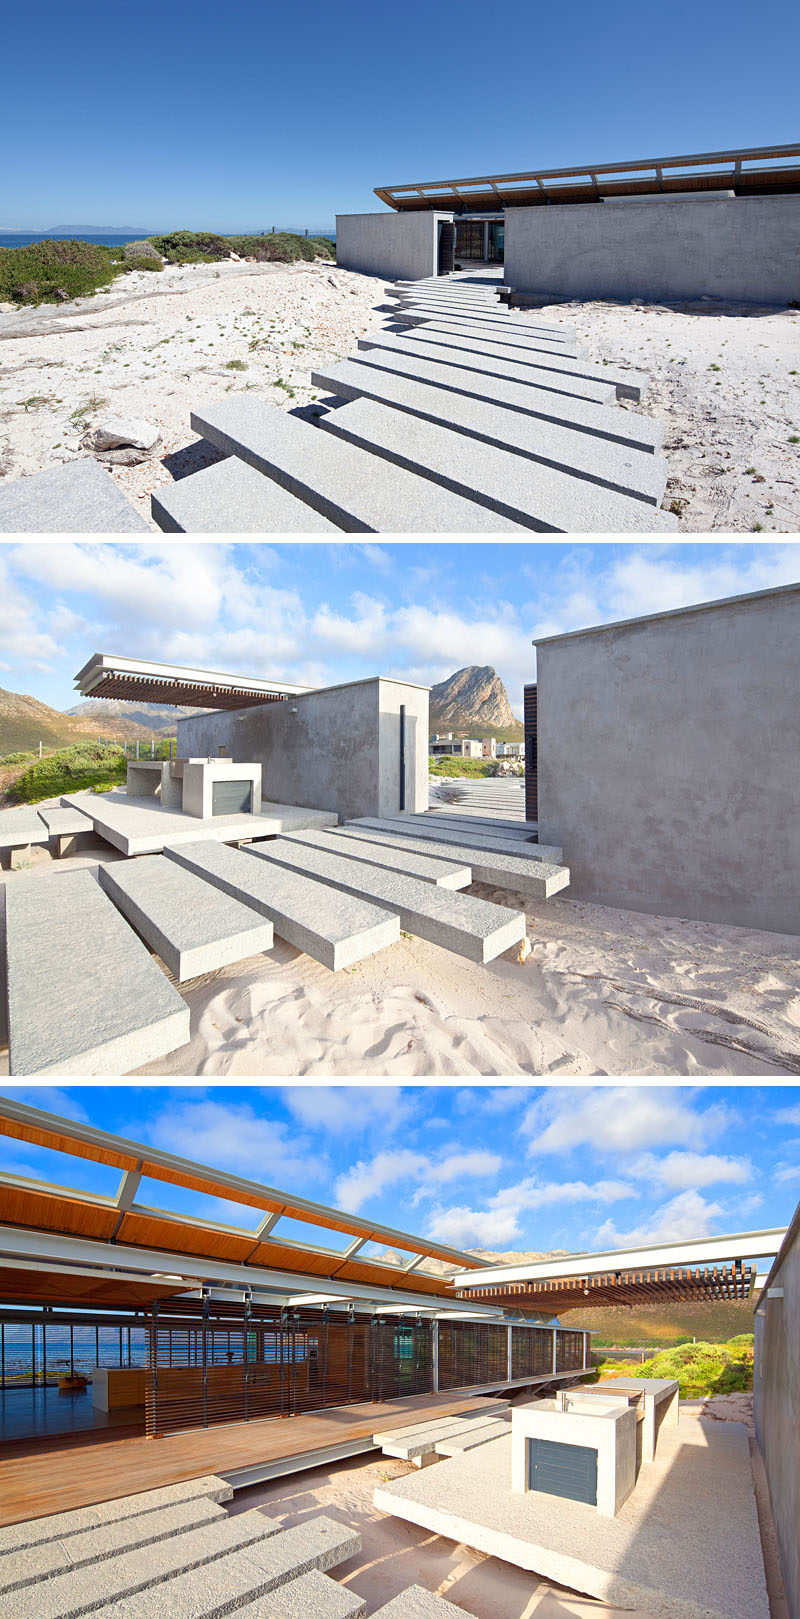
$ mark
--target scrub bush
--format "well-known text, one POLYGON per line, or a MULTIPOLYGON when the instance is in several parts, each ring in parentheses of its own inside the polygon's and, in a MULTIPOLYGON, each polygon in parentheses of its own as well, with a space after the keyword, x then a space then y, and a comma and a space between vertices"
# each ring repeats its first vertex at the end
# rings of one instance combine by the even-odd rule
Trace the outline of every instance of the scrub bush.
POLYGON ((113 281, 120 269, 112 261, 110 249, 103 245, 77 240, 47 239, 18 248, 0 248, 0 300, 25 305, 62 301, 91 293, 113 281))
POLYGON ((753 1385, 753 1335, 741 1334, 725 1343, 717 1344, 703 1342, 685 1343, 662 1351, 640 1365, 633 1367, 629 1363, 603 1362, 599 1369, 600 1377, 614 1376, 677 1379, 681 1398, 691 1399, 751 1390, 753 1385))
POLYGON ((6 797, 15 803, 31 803, 102 784, 102 791, 125 783, 127 770, 125 755, 119 745, 104 743, 80 742, 56 752, 34 763, 8 787, 6 797))

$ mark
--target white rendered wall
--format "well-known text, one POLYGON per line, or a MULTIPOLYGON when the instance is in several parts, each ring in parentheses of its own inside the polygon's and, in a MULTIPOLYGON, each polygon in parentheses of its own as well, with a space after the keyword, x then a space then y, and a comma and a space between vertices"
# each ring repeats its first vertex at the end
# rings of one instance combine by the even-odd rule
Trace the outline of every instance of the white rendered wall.
POLYGON ((507 209, 505 219, 505 282, 516 290, 581 298, 695 299, 702 296, 739 301, 784 304, 800 299, 800 195, 728 198, 710 195, 699 201, 687 198, 668 202, 643 199, 624 203, 568 204, 507 209))

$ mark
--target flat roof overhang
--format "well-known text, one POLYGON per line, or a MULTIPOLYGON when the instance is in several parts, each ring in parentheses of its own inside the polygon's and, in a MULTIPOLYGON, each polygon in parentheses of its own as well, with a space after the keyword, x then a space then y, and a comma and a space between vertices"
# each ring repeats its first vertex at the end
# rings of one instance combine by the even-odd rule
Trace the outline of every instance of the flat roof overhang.
POLYGON ((75 676, 74 685, 82 696, 216 709, 234 709, 304 695, 316 688, 194 668, 95 653, 75 676))
POLYGON ((424 1268, 426 1258, 457 1270, 481 1265, 472 1254, 237 1176, 2 1098, 0 1102, 0 1134, 118 1169, 123 1173, 116 1195, 108 1196, 4 1173, 0 1177, 0 1258, 74 1264, 77 1251, 79 1266, 121 1268, 121 1254, 140 1256, 131 1273, 174 1272, 177 1292, 185 1276, 189 1288, 203 1282, 309 1291, 309 1283, 341 1297, 389 1297, 399 1291, 414 1302, 427 1297, 453 1303, 452 1276, 424 1268), (144 1177, 252 1208, 262 1216, 252 1230, 157 1208, 136 1199, 144 1177), (283 1217, 351 1239, 339 1250, 290 1240, 272 1232, 283 1217), (358 1257, 365 1246, 375 1241, 411 1255, 403 1264, 384 1257, 358 1257), (78 1249, 62 1246, 77 1241, 78 1249))
POLYGON ((687 1269, 719 1264, 730 1261, 740 1264, 747 1260, 770 1257, 778 1252, 786 1233, 784 1227, 675 1241, 592 1253, 556 1255, 552 1258, 486 1266, 459 1274, 455 1285, 461 1290, 498 1284, 577 1280, 583 1283, 586 1278, 661 1269, 687 1269))
POLYGON ((394 210, 427 210, 447 208, 457 214, 503 207, 548 205, 554 203, 588 203, 621 196, 733 190, 737 196, 800 192, 800 143, 603 164, 588 164, 560 169, 528 171, 376 187, 375 195, 394 210))
POLYGON ((722 1265, 691 1270, 681 1268, 625 1272, 540 1282, 500 1282, 467 1290, 456 1285, 457 1297, 508 1307, 515 1305, 554 1312, 571 1308, 637 1304, 644 1303, 746 1301, 752 1296, 756 1274, 752 1266, 722 1265))

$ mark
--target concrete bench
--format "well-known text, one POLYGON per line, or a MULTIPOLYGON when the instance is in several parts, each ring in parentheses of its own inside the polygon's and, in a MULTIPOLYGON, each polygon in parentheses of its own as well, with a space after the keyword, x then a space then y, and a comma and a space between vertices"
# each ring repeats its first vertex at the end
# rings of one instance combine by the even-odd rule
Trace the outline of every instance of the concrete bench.
POLYGON ((225 893, 196 874, 159 854, 99 867, 100 884, 116 906, 180 982, 273 948, 273 925, 247 905, 225 893))
POLYGON ((88 1507, 52 1514, 0 1528, 0 1555, 55 1540, 61 1540, 105 1524, 121 1523, 128 1519, 169 1508, 182 1502, 204 1500, 220 1503, 233 1499, 233 1488, 227 1481, 211 1474, 185 1482, 117 1498, 88 1507))
POLYGON ((549 445, 561 453, 565 465, 583 466, 586 456, 600 456, 609 444, 654 460, 663 438, 662 425, 644 416, 621 410, 612 399, 588 398, 564 392, 539 379, 505 385, 501 379, 460 364, 461 355, 454 350, 448 360, 430 355, 415 344, 407 352, 400 350, 375 363, 381 351, 363 351, 343 364, 360 368, 338 376, 350 384, 339 392, 347 398, 372 397, 381 402, 389 402, 388 386, 391 381, 393 405, 532 459, 547 459, 549 445), (554 426, 562 431, 555 438, 542 431, 554 426), (579 434, 586 442, 582 445, 576 441, 579 434), (370 365, 373 375, 364 375, 370 365))
MULTIPOLYGON (((524 862, 502 854, 494 854, 474 847, 469 850, 469 862, 473 882, 479 882, 526 897, 541 899, 549 898, 569 885, 569 869, 560 865, 539 861, 524 862)), ((404 839, 402 835, 354 826, 341 829, 341 838, 356 842, 365 838, 397 851, 401 856, 404 846, 409 846, 419 853, 436 857, 437 851, 446 852, 443 845, 420 838, 404 839)), ((449 852, 454 858, 465 859, 469 845, 453 846, 449 852)))
POLYGON ((341 970, 398 941, 400 930, 398 917, 387 917, 383 909, 360 898, 343 899, 340 894, 332 895, 323 883, 248 858, 246 853, 210 841, 164 848, 167 857, 270 919, 277 935, 333 971, 341 970))
POLYGON ((119 1075, 176 1049, 189 1040, 189 1009, 88 870, 29 877, 6 885, 9 1040, 11 1075, 119 1075))
POLYGON ((152 517, 163 531, 178 533, 339 533, 339 528, 284 488, 234 456, 151 494, 152 517))
POLYGON ((49 841, 49 831, 33 806, 25 806, 0 811, 0 869, 11 869, 27 861, 33 845, 46 845, 49 841))
POLYGON ((53 467, 37 474, 12 480, 0 487, 0 533, 151 533, 148 524, 135 507, 121 492, 108 472, 91 455, 82 460, 53 467))
POLYGON ((141 1547, 149 1546, 212 1523, 227 1520, 226 1510, 206 1497, 163 1508, 156 1514, 148 1513, 119 1522, 88 1528, 81 1533, 4 1553, 0 1557, 0 1593, 9 1592, 91 1564, 100 1563, 141 1547))
POLYGON ((63 858, 76 853, 83 843, 93 841, 95 836, 93 820, 82 812, 74 808, 54 807, 37 811, 49 833, 51 850, 56 858, 63 858))
POLYGON ((469 865, 448 861, 445 855, 437 859, 420 854, 408 847, 394 850, 368 839, 341 841, 337 831, 330 833, 302 832, 284 834, 284 840, 289 842, 342 854, 371 866, 383 867, 406 874, 440 887, 456 890, 470 886, 472 877, 469 865))
POLYGON ((362 897, 400 917, 400 926, 408 932, 476 962, 487 963, 525 938, 525 915, 470 896, 437 887, 404 874, 374 867, 326 851, 307 849, 280 839, 263 847, 250 846, 246 855, 311 877, 338 891, 362 897))
POLYGON ((560 846, 530 842, 506 835, 501 828, 497 833, 476 829, 434 824, 427 816, 399 815, 384 817, 362 817, 346 823, 347 828, 364 827, 372 831, 388 832, 416 839, 421 838, 446 846, 441 851, 448 858, 459 858, 454 852, 455 847, 469 844, 473 851, 506 854, 518 861, 539 861, 550 864, 560 864, 564 853, 560 846))
POLYGON ((495 514, 404 469, 391 466, 359 448, 317 433, 313 425, 248 396, 239 396, 191 413, 191 426, 219 448, 236 455, 301 498, 347 532, 509 532, 517 529, 495 514))
POLYGON ((664 460, 539 421, 526 421, 519 435, 536 448, 522 453, 490 443, 459 426, 459 417, 500 435, 521 419, 491 406, 497 424, 486 420, 483 408, 458 397, 451 421, 451 397, 439 389, 377 373, 377 381, 356 382, 350 392, 364 387, 364 395, 320 420, 322 430, 360 446, 398 466, 415 467, 450 490, 466 492, 493 511, 538 532, 639 532, 675 527, 675 519, 659 510, 669 470, 664 460))

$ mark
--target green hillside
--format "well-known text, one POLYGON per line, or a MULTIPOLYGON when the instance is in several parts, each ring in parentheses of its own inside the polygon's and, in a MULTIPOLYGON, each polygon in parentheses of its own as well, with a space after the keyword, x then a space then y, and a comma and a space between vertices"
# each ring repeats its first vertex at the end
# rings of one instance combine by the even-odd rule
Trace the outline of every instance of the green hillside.
POLYGON ((585 1308, 558 1311, 566 1326, 582 1327, 592 1331, 592 1349, 608 1345, 632 1347, 671 1347, 695 1338, 704 1342, 724 1343, 741 1334, 753 1333, 753 1301, 688 1303, 668 1305, 642 1305, 629 1308, 622 1306, 585 1308))

